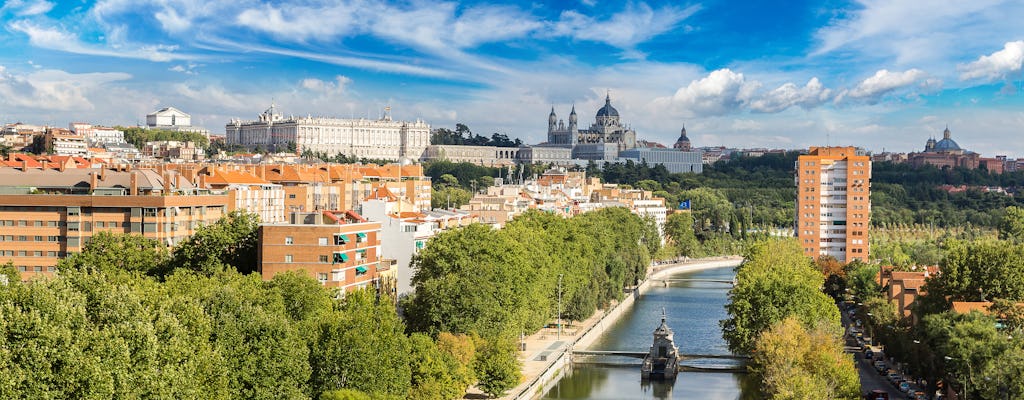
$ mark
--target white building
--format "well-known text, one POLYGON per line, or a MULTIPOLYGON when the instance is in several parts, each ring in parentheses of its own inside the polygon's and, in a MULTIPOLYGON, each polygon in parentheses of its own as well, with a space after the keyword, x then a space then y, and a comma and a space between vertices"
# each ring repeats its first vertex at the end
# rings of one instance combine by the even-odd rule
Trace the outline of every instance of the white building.
POLYGON ((108 127, 96 126, 86 123, 76 123, 69 123, 69 129, 77 134, 85 137, 89 144, 95 145, 98 144, 104 145, 109 144, 121 144, 126 143, 124 136, 124 132, 120 130, 108 127))
POLYGON ((298 152, 308 151, 325 153, 331 156, 338 154, 362 158, 392 160, 407 159, 419 160, 430 143, 430 125, 420 120, 414 122, 394 121, 387 115, 380 119, 348 119, 321 117, 286 117, 277 113, 273 105, 252 121, 233 120, 225 126, 226 140, 229 145, 238 144, 252 148, 258 146, 281 149, 294 142, 298 152))
POLYGON ((703 154, 702 150, 684 151, 673 149, 649 148, 635 148, 619 152, 620 162, 631 160, 635 163, 646 162, 647 166, 663 165, 670 173, 702 173, 703 169, 703 154))
POLYGON ((146 115, 147 127, 150 129, 168 130, 182 132, 200 133, 209 138, 209 131, 201 127, 191 126, 191 115, 173 107, 166 107, 146 115))

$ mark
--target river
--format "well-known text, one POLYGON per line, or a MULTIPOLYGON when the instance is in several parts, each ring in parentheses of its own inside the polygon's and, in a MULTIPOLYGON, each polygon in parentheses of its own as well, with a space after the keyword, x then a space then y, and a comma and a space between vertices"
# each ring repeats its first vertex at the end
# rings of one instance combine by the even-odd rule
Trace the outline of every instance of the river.
MULTIPOLYGON (((595 350, 614 350, 647 351, 652 343, 652 331, 659 325, 662 311, 666 312, 668 325, 673 329, 676 343, 682 354, 729 354, 718 323, 727 316, 723 306, 727 303, 728 284, 693 282, 674 282, 668 287, 653 287, 636 302, 631 312, 624 315, 599 339, 589 348, 595 350)), ((754 385, 746 374, 705 372, 681 372, 673 383, 641 383, 639 366, 604 366, 575 364, 546 395, 543 399, 603 399, 614 400, 641 399, 712 399, 745 400, 758 398, 754 385)), ((675 274, 670 278, 732 280, 735 275, 732 267, 725 267, 695 272, 675 274)), ((693 364, 714 365, 731 361, 698 361, 693 364)))

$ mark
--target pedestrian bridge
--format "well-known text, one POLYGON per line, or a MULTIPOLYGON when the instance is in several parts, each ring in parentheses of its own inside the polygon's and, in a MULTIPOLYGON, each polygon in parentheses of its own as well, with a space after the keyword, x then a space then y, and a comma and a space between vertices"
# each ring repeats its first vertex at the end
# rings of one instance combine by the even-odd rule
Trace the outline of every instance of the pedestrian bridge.
POLYGON ((670 283, 687 283, 691 282, 702 283, 716 283, 725 284, 731 286, 735 286, 736 284, 735 280, 713 279, 703 279, 681 278, 652 278, 653 281, 661 282, 667 286, 670 283))
MULTIPOLYGON (((746 367, 747 356, 712 354, 679 354, 680 363, 678 367, 680 371, 695 372, 733 372, 742 373, 747 372, 746 367), (718 363, 690 363, 694 360, 728 360, 732 362, 718 363)), ((571 350, 571 361, 576 364, 592 364, 610 366, 639 366, 648 352, 615 350, 571 350), (637 361, 625 361, 621 358, 635 358, 637 361)))

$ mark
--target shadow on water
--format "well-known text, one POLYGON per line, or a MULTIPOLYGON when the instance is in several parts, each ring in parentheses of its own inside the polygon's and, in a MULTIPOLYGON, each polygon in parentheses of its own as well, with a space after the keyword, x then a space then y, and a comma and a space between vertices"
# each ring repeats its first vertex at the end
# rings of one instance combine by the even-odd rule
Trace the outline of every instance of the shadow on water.
MULTIPOLYGON (((667 287, 654 287, 634 304, 634 309, 614 324, 590 349, 603 350, 647 351, 652 341, 652 332, 660 322, 662 307, 667 312, 669 326, 674 330, 676 345, 683 354, 730 354, 722 337, 718 321, 726 318, 725 307, 729 285, 704 282, 673 282, 667 287)), ((614 399, 618 400, 637 399, 707 399, 750 400, 758 398, 757 381, 746 374, 708 372, 681 372, 674 382, 641 382, 639 367, 616 367, 592 365, 574 365, 543 399, 614 399)), ((735 276, 732 268, 719 268, 710 270, 673 275, 672 278, 686 278, 730 280, 735 276)), ((706 362, 695 359, 695 363, 706 362)))

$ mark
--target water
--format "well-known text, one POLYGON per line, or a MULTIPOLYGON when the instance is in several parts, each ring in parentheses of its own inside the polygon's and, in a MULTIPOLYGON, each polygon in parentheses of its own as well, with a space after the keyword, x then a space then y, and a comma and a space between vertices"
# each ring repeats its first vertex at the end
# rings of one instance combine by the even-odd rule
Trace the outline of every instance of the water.
MULTIPOLYGON (((590 349, 597 350, 614 350, 647 351, 653 339, 652 332, 659 325, 663 307, 679 350, 682 354, 730 354, 722 337, 718 322, 727 316, 724 306, 727 302, 728 285, 719 283, 691 282, 674 282, 668 287, 654 287, 636 302, 632 310, 617 321, 590 349)), ((746 374, 699 372, 681 372, 673 383, 641 382, 639 366, 615 367, 577 364, 547 393, 544 399, 600 399, 617 400, 640 399, 711 399, 744 400, 757 398, 755 383, 746 374)), ((672 275, 673 278, 732 280, 735 275, 731 267, 672 275)), ((697 360, 689 363, 696 365, 733 365, 729 360, 697 360)))

